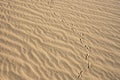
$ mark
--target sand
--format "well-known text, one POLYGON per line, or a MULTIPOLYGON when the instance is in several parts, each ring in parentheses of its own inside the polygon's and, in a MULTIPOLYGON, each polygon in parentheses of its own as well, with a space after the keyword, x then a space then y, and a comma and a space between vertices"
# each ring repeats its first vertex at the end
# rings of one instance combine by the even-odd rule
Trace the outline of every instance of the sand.
POLYGON ((0 0, 0 80, 120 80, 120 0, 0 0))

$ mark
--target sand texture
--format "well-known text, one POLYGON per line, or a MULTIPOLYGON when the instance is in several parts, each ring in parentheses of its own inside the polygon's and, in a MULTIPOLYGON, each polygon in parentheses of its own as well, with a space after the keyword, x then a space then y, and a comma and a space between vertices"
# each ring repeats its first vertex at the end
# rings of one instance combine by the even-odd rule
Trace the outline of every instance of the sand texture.
POLYGON ((120 80, 120 0, 0 0, 0 80, 120 80))

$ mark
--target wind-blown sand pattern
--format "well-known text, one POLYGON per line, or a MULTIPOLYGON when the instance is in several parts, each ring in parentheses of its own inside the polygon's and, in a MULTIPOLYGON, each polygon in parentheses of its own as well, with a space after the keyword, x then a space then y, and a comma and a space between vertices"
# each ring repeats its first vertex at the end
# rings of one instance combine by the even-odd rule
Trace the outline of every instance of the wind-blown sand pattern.
POLYGON ((0 80, 120 80, 120 0, 0 0, 0 80))

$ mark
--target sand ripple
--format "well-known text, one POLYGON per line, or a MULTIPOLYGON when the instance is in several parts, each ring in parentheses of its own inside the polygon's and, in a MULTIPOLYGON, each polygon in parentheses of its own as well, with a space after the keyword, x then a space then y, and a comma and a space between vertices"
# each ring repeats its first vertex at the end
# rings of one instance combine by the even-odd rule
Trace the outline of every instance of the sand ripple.
POLYGON ((0 80, 120 80, 120 0, 0 0, 0 80))

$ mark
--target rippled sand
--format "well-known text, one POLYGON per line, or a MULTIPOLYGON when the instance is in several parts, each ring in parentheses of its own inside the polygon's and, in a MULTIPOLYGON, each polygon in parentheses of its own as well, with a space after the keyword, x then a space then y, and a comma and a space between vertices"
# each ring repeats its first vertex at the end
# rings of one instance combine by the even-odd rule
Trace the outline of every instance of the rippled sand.
POLYGON ((0 80, 120 80, 120 0, 0 0, 0 80))

